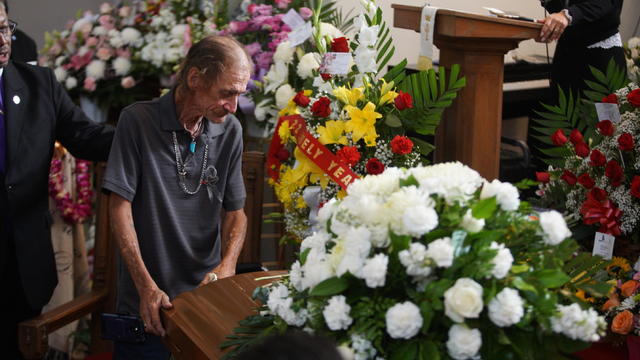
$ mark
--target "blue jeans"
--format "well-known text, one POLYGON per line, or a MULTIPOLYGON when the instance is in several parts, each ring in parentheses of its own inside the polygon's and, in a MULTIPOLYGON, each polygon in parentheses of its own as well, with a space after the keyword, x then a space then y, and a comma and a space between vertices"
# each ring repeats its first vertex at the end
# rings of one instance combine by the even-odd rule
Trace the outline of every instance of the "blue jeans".
POLYGON ((139 343, 114 342, 114 351, 113 360, 166 360, 170 358, 170 352, 163 343, 160 337, 146 333, 146 338, 145 342, 139 343))

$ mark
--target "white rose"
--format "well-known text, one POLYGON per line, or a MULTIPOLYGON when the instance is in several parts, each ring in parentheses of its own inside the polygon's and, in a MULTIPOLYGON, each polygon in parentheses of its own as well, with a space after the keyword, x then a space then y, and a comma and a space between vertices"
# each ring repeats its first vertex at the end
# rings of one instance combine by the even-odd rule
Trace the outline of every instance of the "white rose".
POLYGON ((131 68, 131 62, 130 60, 123 57, 117 57, 113 62, 113 67, 115 71, 115 74, 119 76, 124 76, 128 74, 131 68))
POLYGON ((295 47, 291 47, 291 43, 288 41, 282 41, 277 47, 275 52, 273 56, 274 61, 282 62, 286 64, 290 64, 293 60, 293 56, 295 52, 295 47))
POLYGON ((444 238, 438 239, 428 244, 428 247, 426 252, 426 256, 434 260, 437 266, 447 268, 451 266, 453 262, 454 256, 454 248, 450 237, 446 237, 444 238))
POLYGON ((341 295, 330 297, 327 305, 324 308, 322 313, 329 329, 335 331, 348 329, 348 328, 354 320, 349 315, 351 308, 346 302, 346 298, 341 295))
POLYGON ((276 102, 276 106, 280 109, 287 107, 288 103, 296 94, 293 88, 288 84, 284 84, 277 89, 275 95, 276 102))
POLYGON ((491 261, 494 266, 492 273, 493 276, 498 279, 503 279, 509 272, 512 266, 514 259, 509 249, 503 244, 499 244, 493 241, 490 248, 498 250, 497 254, 491 261))
POLYGON ((437 227, 438 223, 438 216, 435 210, 431 207, 421 204, 417 206, 412 206, 406 209, 402 217, 402 223, 399 229, 393 223, 394 230, 400 230, 396 232, 401 235, 407 234, 415 237, 419 237, 429 232, 437 227))
POLYGON ((297 74, 303 79, 307 79, 313 77, 313 71, 319 68, 320 64, 317 58, 319 56, 315 53, 307 53, 301 58, 297 66, 297 74))
POLYGON ((356 49, 355 54, 355 62, 357 66, 360 73, 377 73, 376 50, 361 46, 356 49))
POLYGON ((72 77, 68 77, 65 82, 65 86, 67 90, 70 90, 76 87, 77 85, 77 80, 76 78, 71 76, 72 77))
POLYGON ((396 304, 387 311, 386 316, 386 324, 387 332, 393 339, 410 339, 418 333, 423 323, 423 319, 417 306, 409 301, 396 304))
POLYGON ((485 219, 478 219, 473 217, 471 208, 465 214, 463 218, 461 223, 461 227, 465 230, 470 233, 475 233, 480 231, 484 228, 485 224, 485 219))
POLYGON ((482 286, 470 278, 461 278, 456 281, 453 287, 449 288, 444 294, 445 300, 445 314, 455 322, 463 322, 465 318, 478 318, 483 308, 483 299, 482 301, 483 290, 482 286))
POLYGON ((540 225, 544 233, 544 240, 547 245, 557 245, 567 238, 571 236, 571 231, 569 230, 563 217, 558 211, 549 211, 547 212, 543 212, 539 214, 539 219, 540 225))
POLYGON ((91 77, 95 79, 95 80, 99 80, 103 78, 104 76, 106 65, 104 61, 98 60, 93 60, 87 67, 86 69, 87 77, 91 77))
POLYGON ((378 40, 379 25, 369 27, 365 26, 360 29, 358 39, 360 46, 374 46, 378 40))
POLYGON ((372 288, 385 286, 385 284, 388 262, 388 257, 384 254, 378 254, 373 257, 365 261, 365 264, 362 270, 362 275, 364 278, 368 287, 372 288))
POLYGON ((58 68, 55 68, 54 72, 56 79, 58 82, 62 82, 65 81, 68 75, 68 73, 65 69, 61 67, 56 67, 58 68))
POLYGON ((510 288, 504 288, 501 292, 496 295, 496 297, 491 300, 488 306, 489 316, 493 323, 500 327, 507 327, 518 323, 522 318, 524 314, 524 300, 519 296, 518 291, 510 288))
POLYGON ((518 209, 520 203, 518 189, 510 183, 503 183, 496 179, 489 183, 485 182, 479 198, 484 199, 495 196, 498 204, 504 211, 513 211, 518 209))
POLYGON ((448 334, 449 338, 446 344, 449 355, 454 359, 457 360, 473 359, 477 357, 477 354, 482 345, 482 341, 481 332, 477 329, 470 329, 463 325, 456 324, 451 327, 448 334))

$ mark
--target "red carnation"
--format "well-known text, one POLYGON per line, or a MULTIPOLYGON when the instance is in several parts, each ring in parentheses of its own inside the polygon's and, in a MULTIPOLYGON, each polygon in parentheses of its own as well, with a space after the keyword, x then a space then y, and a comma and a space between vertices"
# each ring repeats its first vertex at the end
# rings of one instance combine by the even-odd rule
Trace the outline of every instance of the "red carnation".
POLYGON ((310 98, 304 95, 304 91, 301 91, 297 93, 293 100, 297 105, 302 107, 306 107, 308 106, 310 102, 310 98))
POLYGON ((329 98, 325 96, 323 96, 314 102, 311 108, 311 111, 314 116, 319 117, 326 117, 330 115, 331 113, 331 108, 330 106, 331 102, 329 98))
POLYGON ((407 108, 413 108, 413 102, 412 98, 410 94, 402 91, 403 90, 399 90, 398 95, 395 99, 394 101, 395 105, 398 110, 403 110, 407 108))
POLYGON ((624 175, 623 170, 619 164, 616 160, 612 160, 607 163, 605 170, 605 174, 610 180, 612 186, 616 187, 621 185, 624 175))
POLYGON ((584 173, 578 177, 578 182, 586 188, 589 189, 593 188, 595 186, 595 182, 590 176, 588 173, 584 173))
POLYGON ((393 153, 400 155, 405 155, 411 153, 414 144, 410 139, 404 136, 396 135, 392 140, 390 144, 393 153))
POLYGON ((321 73, 320 75, 323 80, 326 81, 330 80, 332 77, 332 75, 327 73, 321 73))
POLYGON ((367 173, 373 175, 381 174, 384 171, 385 167, 383 163, 381 162, 376 158, 370 158, 367 163, 366 166, 367 173))
POLYGON ((618 98, 616 94, 614 93, 611 94, 606 96, 602 98, 601 102, 604 103, 609 103, 618 104, 618 98))
POLYGON ((583 136, 579 130, 578 129, 574 129, 570 134, 570 140, 574 145, 578 145, 576 144, 583 142, 583 136))
POLYGON ((634 177, 631 184, 631 195, 637 198, 640 198, 640 176, 634 176, 634 177))
POLYGON ((587 158, 585 157, 589 156, 590 150, 588 145, 584 142, 581 142, 575 145, 575 151, 577 155, 583 158, 587 158))
POLYGON ((590 163, 591 166, 597 167, 604 166, 606 163, 606 158, 604 154, 600 151, 598 149, 594 149, 591 153, 590 158, 591 162, 590 163))
POLYGON ((629 103, 635 107, 640 107, 640 89, 635 89, 628 94, 627 99, 629 103))
POLYGON ((575 174, 568 170, 564 170, 563 174, 559 177, 563 180, 568 184, 571 186, 574 186, 577 182, 577 178, 575 174))
POLYGON ((593 187, 588 194, 592 197, 598 201, 603 201, 607 199, 608 195, 606 191, 600 188, 596 187, 593 187))
POLYGON ((287 160, 290 156, 290 152, 285 148, 284 147, 280 149, 279 149, 275 156, 279 161, 283 162, 287 160))
POLYGON ((345 37, 340 37, 332 40, 331 47, 331 51, 334 52, 350 52, 348 39, 345 37))
POLYGON ((634 140, 632 135, 628 133, 624 133, 618 137, 618 145, 621 151, 628 151, 633 150, 634 146, 634 140))
POLYGON ((550 174, 547 172, 536 172, 536 180, 539 182, 547 184, 550 180, 550 174))
POLYGON ((551 139, 553 143, 557 146, 561 146, 565 144, 568 140, 564 133, 562 129, 558 129, 556 132, 551 135, 551 139))
POLYGON ((600 133, 605 136, 609 136, 613 135, 614 131, 614 127, 613 123, 609 120, 603 120, 599 122, 598 121, 597 127, 600 133))
POLYGON ((360 161, 361 155, 356 147, 350 146, 345 146, 337 151, 336 154, 340 161, 349 166, 352 167, 360 161))

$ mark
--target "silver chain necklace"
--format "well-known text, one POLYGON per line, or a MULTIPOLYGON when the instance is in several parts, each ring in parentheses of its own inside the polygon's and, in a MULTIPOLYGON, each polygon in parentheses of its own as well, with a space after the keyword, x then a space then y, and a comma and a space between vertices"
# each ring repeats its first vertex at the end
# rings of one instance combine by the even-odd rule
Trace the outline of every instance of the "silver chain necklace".
POLYGON ((187 173, 185 168, 185 164, 183 163, 181 153, 178 144, 176 132, 172 130, 174 153, 175 153, 176 161, 177 173, 179 178, 179 182, 180 186, 184 193, 189 195, 193 195, 197 193, 205 182, 204 180, 205 172, 206 167, 208 158, 208 144, 205 140, 205 146, 203 158, 203 162, 201 170, 200 178, 196 187, 193 191, 189 190, 186 185, 186 179, 187 173))

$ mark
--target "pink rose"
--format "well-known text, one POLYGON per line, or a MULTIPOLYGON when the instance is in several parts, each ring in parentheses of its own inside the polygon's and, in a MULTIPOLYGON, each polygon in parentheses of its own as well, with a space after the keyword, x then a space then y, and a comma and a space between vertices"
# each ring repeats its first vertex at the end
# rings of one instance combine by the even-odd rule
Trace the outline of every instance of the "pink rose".
POLYGON ((98 43, 99 42, 98 38, 94 37, 89 37, 86 41, 86 46, 93 47, 95 47, 98 43))
POLYGON ((87 77, 84 81, 84 87, 87 91, 91 92, 95 91, 96 87, 96 83, 95 79, 91 77, 87 77))
POLYGON ((103 15, 99 17, 99 24, 107 30, 111 30, 115 28, 115 21, 113 17, 109 15, 103 15))
POLYGON ((305 20, 306 20, 310 19, 313 14, 313 11, 307 7, 302 7, 299 9, 299 13, 301 17, 305 20))
POLYGON ((291 1, 292 0, 275 0, 276 6, 280 9, 286 9, 291 1))
POLYGON ((245 32, 248 28, 249 27, 249 23, 245 21, 232 21, 229 23, 229 27, 232 33, 236 33, 237 34, 245 32))
POLYGON ((96 55, 100 60, 106 61, 110 59, 113 55, 113 49, 108 47, 102 47, 97 50, 96 55))
POLYGON ((130 16, 131 12, 131 7, 129 6, 122 6, 119 10, 118 14, 119 14, 120 17, 125 18, 130 16))
POLYGON ((133 77, 131 76, 126 76, 128 77, 124 77, 121 81, 121 86, 126 89, 133 87, 136 83, 133 77))

